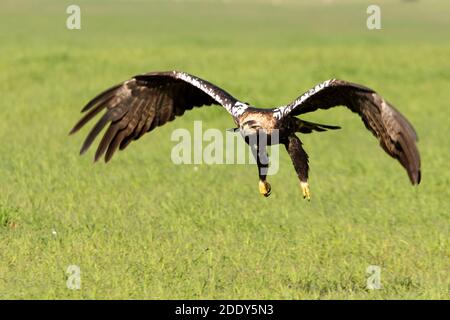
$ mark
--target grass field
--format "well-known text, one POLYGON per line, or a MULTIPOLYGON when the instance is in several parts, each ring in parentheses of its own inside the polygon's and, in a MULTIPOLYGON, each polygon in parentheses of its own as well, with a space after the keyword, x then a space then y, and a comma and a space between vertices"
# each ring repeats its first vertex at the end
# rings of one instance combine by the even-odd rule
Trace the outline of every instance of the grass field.
POLYGON ((366 7, 371 1, 337 1, 328 4, 318 1, 75 1, 82 9, 82 30, 65 29, 67 1, 0 1, 0 298, 83 299, 141 298, 150 299, 244 298, 251 299, 450 299, 450 113, 449 108, 450 76, 450 4, 447 0, 415 1, 378 1, 382 10, 382 30, 369 31, 366 27, 366 7), (170 133, 176 128, 192 129, 194 120, 202 120, 204 128, 232 128, 232 119, 220 107, 197 109, 142 138, 107 164, 92 164, 93 151, 83 158, 77 154, 87 129, 70 138, 67 133, 79 117, 82 106, 102 89, 144 71, 178 69, 193 73, 222 86, 237 97, 264 108, 287 103, 317 83, 330 78, 342 78, 374 88, 395 105, 411 120, 419 134, 423 179, 420 187, 412 187, 401 165, 384 154, 357 116, 342 108, 308 115, 305 119, 343 126, 342 130, 301 137, 310 156, 312 202, 303 201, 291 161, 282 149, 280 172, 269 179, 274 190, 267 200, 258 194, 256 167, 248 165, 176 166, 170 161, 170 133), (366 289, 366 270, 369 265, 381 266, 381 290, 366 289), (67 289, 67 266, 78 265, 81 270, 81 290, 67 289))

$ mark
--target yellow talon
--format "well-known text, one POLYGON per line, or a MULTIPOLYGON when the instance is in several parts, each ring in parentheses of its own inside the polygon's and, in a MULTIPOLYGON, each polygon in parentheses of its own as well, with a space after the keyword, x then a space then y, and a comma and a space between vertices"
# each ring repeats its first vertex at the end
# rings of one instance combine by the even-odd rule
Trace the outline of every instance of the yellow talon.
POLYGON ((259 184, 259 191, 263 196, 268 197, 270 195, 271 189, 271 188, 270 184, 266 181, 261 181, 260 179, 259 184))
POLYGON ((303 194, 303 198, 308 200, 309 202, 311 198, 311 192, 310 194, 309 186, 307 182, 300 182, 301 188, 303 194))

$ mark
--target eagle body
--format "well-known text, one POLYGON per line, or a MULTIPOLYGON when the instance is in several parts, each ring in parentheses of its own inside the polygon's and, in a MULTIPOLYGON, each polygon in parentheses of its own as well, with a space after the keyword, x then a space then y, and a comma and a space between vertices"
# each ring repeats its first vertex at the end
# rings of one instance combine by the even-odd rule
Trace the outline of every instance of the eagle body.
POLYGON ((359 115, 367 129, 377 138, 382 149, 393 158, 397 159, 405 169, 412 184, 419 184, 421 179, 420 162, 420 155, 416 145, 417 135, 413 127, 405 117, 381 96, 371 89, 361 85, 337 79, 326 80, 307 91, 289 104, 271 109, 261 109, 242 102, 220 88, 207 81, 184 72, 176 71, 152 72, 136 76, 104 91, 91 100, 82 110, 85 114, 70 132, 75 133, 98 114, 104 111, 101 117, 88 134, 79 153, 85 153, 103 129, 108 126, 95 154, 95 161, 104 156, 107 163, 118 149, 123 150, 133 141, 138 139, 146 133, 184 114, 186 110, 209 105, 220 105, 231 115, 238 129, 250 147, 257 163, 259 178, 259 192, 266 197, 270 195, 271 187, 266 178, 269 162, 265 146, 277 143, 283 144, 290 157, 300 182, 300 187, 304 198, 310 199, 308 180, 309 163, 307 155, 296 133, 306 134, 337 129, 341 127, 314 123, 303 120, 297 116, 321 109, 327 109, 338 106, 344 106, 359 115), (259 140, 265 140, 265 144, 260 144, 259 140))
POLYGON ((243 136, 247 136, 255 134, 259 132, 263 132, 270 138, 274 130, 279 130, 281 123, 277 121, 273 116, 273 113, 271 109, 261 109, 253 107, 248 107, 244 112, 238 119, 238 123, 239 129, 243 136))

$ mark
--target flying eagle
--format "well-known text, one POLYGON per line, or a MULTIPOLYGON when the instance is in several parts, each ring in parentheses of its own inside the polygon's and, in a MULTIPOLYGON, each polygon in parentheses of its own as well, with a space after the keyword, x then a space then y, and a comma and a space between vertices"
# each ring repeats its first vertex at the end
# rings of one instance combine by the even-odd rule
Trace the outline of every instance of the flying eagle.
MULTIPOLYGON (((267 142, 271 143, 271 135, 277 130, 279 143, 284 145, 292 160, 293 165, 300 181, 301 190, 304 198, 310 199, 310 192, 308 184, 308 156, 295 133, 308 133, 330 129, 339 129, 339 127, 319 124, 302 120, 296 117, 320 109, 327 109, 337 106, 345 106, 360 116, 366 127, 378 140, 384 151, 392 157, 397 159, 406 170, 412 185, 419 184, 421 179, 420 164, 420 156, 416 145, 417 137, 415 130, 406 118, 382 97, 369 88, 342 80, 332 79, 317 85, 287 105, 271 109, 260 109, 238 100, 222 89, 204 80, 184 72, 174 71, 152 72, 136 76, 104 91, 89 102, 81 111, 86 113, 70 132, 75 133, 102 110, 107 110, 89 133, 81 149, 80 154, 85 153, 105 126, 109 126, 100 143, 95 154, 95 162, 105 154, 105 162, 109 161, 117 149, 124 150, 131 141, 139 139, 142 135, 184 114, 186 110, 207 105, 221 105, 230 114, 241 133, 246 137, 263 133, 268 137, 267 142)), ((271 187, 266 178, 268 164, 266 149, 256 144, 250 146, 256 159, 259 175, 259 192, 266 197, 270 195, 271 187)))

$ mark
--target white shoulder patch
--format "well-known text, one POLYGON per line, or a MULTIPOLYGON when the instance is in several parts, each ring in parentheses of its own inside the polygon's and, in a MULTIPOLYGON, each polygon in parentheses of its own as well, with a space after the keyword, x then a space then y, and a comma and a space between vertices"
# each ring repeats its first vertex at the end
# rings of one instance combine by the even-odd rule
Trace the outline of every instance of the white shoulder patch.
POLYGON ((230 111, 231 113, 234 117, 238 117, 242 115, 248 107, 246 104, 238 101, 234 105, 231 109, 230 111))
POLYGON ((221 104, 229 111, 232 106, 231 106, 224 101, 223 100, 221 96, 209 85, 204 83, 204 82, 197 78, 186 73, 182 72, 177 72, 174 71, 176 78, 180 79, 189 83, 198 88, 209 95, 215 100, 221 104))
POLYGON ((323 82, 319 84, 312 88, 302 95, 292 103, 287 106, 280 107, 275 109, 273 115, 276 119, 280 119, 291 112, 294 108, 300 105, 305 102, 308 98, 327 87, 331 85, 335 80, 336 79, 331 79, 323 82))

